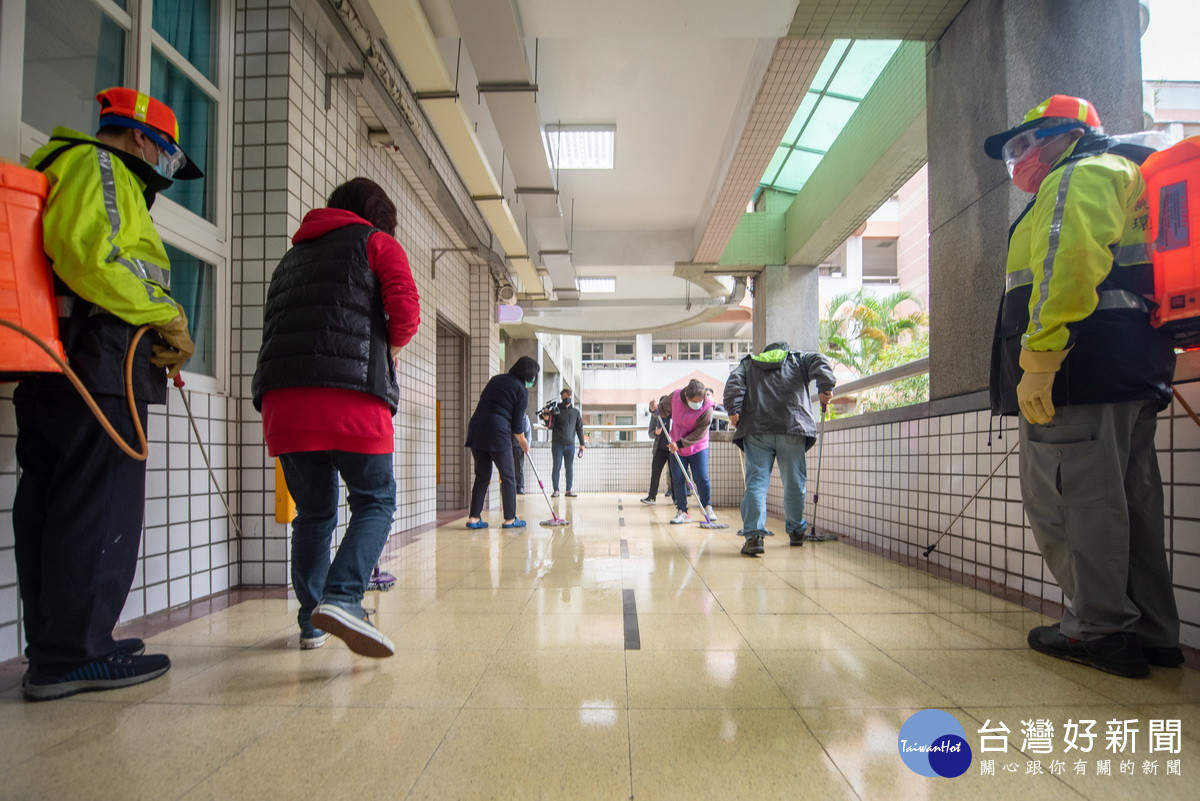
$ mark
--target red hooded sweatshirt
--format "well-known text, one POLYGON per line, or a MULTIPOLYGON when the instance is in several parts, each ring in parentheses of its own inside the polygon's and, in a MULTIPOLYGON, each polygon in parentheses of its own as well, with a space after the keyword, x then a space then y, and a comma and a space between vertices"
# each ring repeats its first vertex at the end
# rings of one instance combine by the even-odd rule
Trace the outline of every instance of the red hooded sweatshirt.
MULTIPOLYGON (((352 390, 320 387, 297 387, 269 391, 263 396, 262 409, 265 439, 270 456, 291 452, 335 450, 366 454, 392 453, 394 449, 394 430, 391 412, 386 402, 377 396, 352 390)), ((395 347, 405 346, 416 332, 420 319, 419 297, 405 251, 393 237, 383 232, 374 232, 367 240, 368 265, 378 278, 387 319, 389 345, 395 347)), ((292 240, 294 244, 318 238, 336 229, 350 225, 371 224, 352 212, 322 207, 307 213, 292 240)))

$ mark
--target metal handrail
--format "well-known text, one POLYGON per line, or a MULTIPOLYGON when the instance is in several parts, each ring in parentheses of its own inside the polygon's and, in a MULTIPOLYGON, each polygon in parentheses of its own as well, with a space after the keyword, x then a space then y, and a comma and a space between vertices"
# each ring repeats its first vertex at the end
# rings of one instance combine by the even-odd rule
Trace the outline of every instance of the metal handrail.
POLYGON ((837 385, 833 391, 833 397, 843 397, 880 386, 886 385, 902 379, 913 377, 929 372, 929 357, 922 358, 843 384, 837 385))

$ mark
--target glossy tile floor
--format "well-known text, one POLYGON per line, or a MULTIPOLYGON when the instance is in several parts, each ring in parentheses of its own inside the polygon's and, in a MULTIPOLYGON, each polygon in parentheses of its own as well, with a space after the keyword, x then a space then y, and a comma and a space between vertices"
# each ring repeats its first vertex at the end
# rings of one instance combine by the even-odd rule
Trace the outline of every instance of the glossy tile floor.
POLYGON ((644 507, 634 495, 587 495, 560 501, 572 527, 557 531, 536 526, 549 515, 540 495, 520 498, 525 531, 466 531, 461 518, 394 551, 386 567, 398 577, 396 589, 367 597, 399 652, 390 660, 359 659, 336 640, 316 651, 300 652, 292 600, 247 601, 150 638, 150 650, 169 653, 175 665, 164 678, 136 687, 38 704, 25 703, 15 688, 0 696, 0 798, 13 799, 584 799, 818 798, 823 799, 1127 799, 1133 797, 1195 799, 1200 766, 1200 673, 1157 668, 1150 679, 1132 682, 1042 656, 1025 647, 1025 630, 1047 620, 1022 608, 832 541, 791 548, 783 535, 767 539, 763 558, 741 557, 735 510, 718 510, 728 531, 669 525, 671 506, 644 507), (931 708, 946 710, 960 722, 976 758, 958 779, 927 778, 908 770, 898 753, 897 733, 912 713, 931 708), (1097 720, 1091 753, 1066 750, 1068 721, 1097 720), (1135 751, 1107 751, 1107 721, 1133 721, 1135 751), (1055 727, 1045 749, 1031 728, 1041 720, 1055 727), (1007 725, 1007 738, 977 732, 1007 725))

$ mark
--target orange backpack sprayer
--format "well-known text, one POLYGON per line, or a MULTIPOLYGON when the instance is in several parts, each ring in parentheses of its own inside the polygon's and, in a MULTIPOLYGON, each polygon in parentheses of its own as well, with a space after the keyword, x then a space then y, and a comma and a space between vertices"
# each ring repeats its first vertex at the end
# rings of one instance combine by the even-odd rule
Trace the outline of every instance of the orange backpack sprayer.
POLYGON ((0 163, 0 380, 18 380, 46 373, 63 373, 70 380, 113 441, 134 459, 145 460, 150 452, 134 403, 132 387, 132 356, 141 337, 150 326, 143 326, 135 335, 126 359, 126 393, 139 445, 136 451, 124 441, 104 416, 80 380, 67 364, 65 352, 60 338, 52 269, 44 253, 41 214, 48 191, 48 181, 42 173, 12 164, 0 163))
POLYGON ((1150 207, 1150 232, 1154 280, 1154 301, 1158 306, 1152 313, 1152 324, 1169 336, 1176 347, 1187 349, 1200 345, 1200 136, 1185 139, 1173 146, 1149 155, 1140 167, 1147 184, 1147 197, 1150 207))

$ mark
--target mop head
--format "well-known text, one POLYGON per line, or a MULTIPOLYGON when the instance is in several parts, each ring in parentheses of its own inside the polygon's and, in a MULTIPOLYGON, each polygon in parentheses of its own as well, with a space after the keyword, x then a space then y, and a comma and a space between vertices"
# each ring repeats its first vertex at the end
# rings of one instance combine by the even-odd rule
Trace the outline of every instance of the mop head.
POLYGON ((725 529, 730 528, 728 524, 712 521, 707 521, 699 523, 699 527, 703 529, 725 529))
POLYGON ((387 591, 391 589, 396 582, 395 576, 377 568, 374 571, 367 588, 368 590, 383 591, 387 591))
POLYGON ((836 541, 838 538, 836 534, 828 533, 809 533, 804 536, 804 541, 809 542, 821 542, 836 541))
POLYGON ((561 527, 570 525, 569 521, 565 519, 556 517, 541 521, 539 525, 546 527, 561 527))

